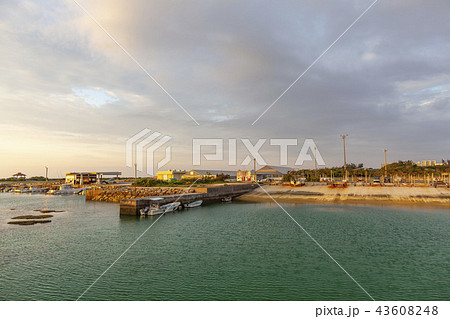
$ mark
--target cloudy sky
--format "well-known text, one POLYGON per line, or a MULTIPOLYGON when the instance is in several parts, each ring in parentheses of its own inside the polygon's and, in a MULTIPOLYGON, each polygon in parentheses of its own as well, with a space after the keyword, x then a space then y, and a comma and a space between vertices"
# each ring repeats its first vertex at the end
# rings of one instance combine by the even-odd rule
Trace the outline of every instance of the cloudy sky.
MULTIPOLYGON (((309 67, 371 4, 373 0, 218 1, 76 0, 134 57, 134 61, 72 0, 18 1, 0 1, 0 176, 7 177, 20 170, 28 175, 43 175, 48 165, 51 177, 62 177, 66 171, 89 170, 119 170, 132 175, 125 162, 125 144, 128 138, 145 128, 171 136, 172 160, 165 168, 192 168, 192 138, 238 138, 238 165, 247 155, 239 139, 248 138, 255 144, 259 137, 268 139, 262 151, 268 162, 278 164, 277 148, 269 144, 269 138, 298 138, 299 147, 289 147, 289 166, 293 166, 304 139, 313 138, 328 167, 342 164, 342 133, 347 133, 348 162, 364 163, 366 167, 379 167, 384 158, 382 149, 388 149, 388 161, 450 158, 450 0, 380 0, 262 117, 252 125, 265 109, 309 67), (192 115, 197 124, 137 65, 136 61, 152 76, 192 115)), ((207 162, 206 167, 225 168, 225 162, 207 162)))

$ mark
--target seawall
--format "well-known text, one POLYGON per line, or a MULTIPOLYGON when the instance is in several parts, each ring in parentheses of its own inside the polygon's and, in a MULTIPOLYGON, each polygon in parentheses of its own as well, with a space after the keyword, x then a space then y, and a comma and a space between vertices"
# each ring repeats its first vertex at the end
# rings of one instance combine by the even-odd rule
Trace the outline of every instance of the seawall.
POLYGON ((133 187, 129 186, 125 187, 107 187, 103 186, 94 188, 86 190, 86 200, 97 201, 120 203, 120 201, 128 199, 148 197, 155 196, 161 196, 174 195, 186 193, 195 193, 195 188, 188 189, 185 187, 133 187))

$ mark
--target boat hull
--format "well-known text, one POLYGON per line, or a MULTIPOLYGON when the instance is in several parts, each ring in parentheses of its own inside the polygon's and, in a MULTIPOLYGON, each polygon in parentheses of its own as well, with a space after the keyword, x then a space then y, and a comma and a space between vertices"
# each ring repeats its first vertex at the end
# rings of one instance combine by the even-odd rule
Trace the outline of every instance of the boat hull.
POLYGON ((203 202, 202 200, 198 200, 200 201, 196 201, 185 205, 186 208, 193 208, 201 206, 203 202))

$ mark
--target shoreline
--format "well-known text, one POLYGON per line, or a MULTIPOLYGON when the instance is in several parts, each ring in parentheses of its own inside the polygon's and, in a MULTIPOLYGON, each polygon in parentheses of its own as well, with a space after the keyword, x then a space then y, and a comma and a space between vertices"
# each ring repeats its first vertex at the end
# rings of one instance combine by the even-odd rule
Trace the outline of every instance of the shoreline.
POLYGON ((338 189, 325 186, 311 186, 299 187, 279 186, 263 185, 264 189, 271 195, 269 196, 262 189, 257 189, 249 193, 240 196, 238 200, 250 202, 273 202, 273 199, 280 202, 306 204, 314 203, 318 204, 345 205, 398 206, 406 206, 446 208, 450 210, 450 189, 446 188, 422 188, 418 189, 395 187, 379 187, 373 188, 353 186, 338 189))

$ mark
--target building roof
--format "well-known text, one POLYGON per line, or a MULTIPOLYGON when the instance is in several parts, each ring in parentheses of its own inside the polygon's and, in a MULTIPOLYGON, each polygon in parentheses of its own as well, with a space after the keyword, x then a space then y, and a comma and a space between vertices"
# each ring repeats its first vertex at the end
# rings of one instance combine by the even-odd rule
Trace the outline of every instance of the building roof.
POLYGON ((71 173, 66 173, 66 177, 68 175, 82 175, 80 174, 87 175, 112 175, 110 176, 122 175, 122 173, 120 172, 69 172, 71 173))
POLYGON ((11 176, 17 177, 20 176, 25 176, 27 175, 20 172, 17 173, 11 176))
POLYGON ((271 165, 267 165, 257 170, 257 174, 269 173, 273 172, 275 173, 279 173, 283 175, 286 175, 288 172, 293 170, 293 169, 289 167, 277 166, 271 165))

